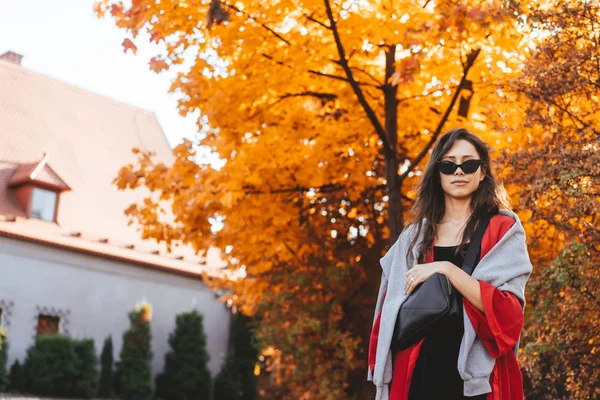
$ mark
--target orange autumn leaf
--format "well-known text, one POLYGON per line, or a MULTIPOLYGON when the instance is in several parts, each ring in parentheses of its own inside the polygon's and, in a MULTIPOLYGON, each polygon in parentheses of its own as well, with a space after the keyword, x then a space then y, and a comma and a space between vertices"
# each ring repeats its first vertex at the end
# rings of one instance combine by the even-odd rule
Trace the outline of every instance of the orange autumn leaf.
POLYGON ((133 42, 128 38, 125 38, 122 44, 125 54, 129 50, 130 50, 134 53, 132 54, 136 54, 137 50, 137 48, 133 42))
POLYGON ((164 38, 164 34, 161 32, 153 32, 150 37, 150 42, 152 42, 159 43, 161 39, 162 41, 164 38))
POLYGON ((157 73, 169 68, 169 67, 168 63, 164 60, 156 57, 154 57, 149 61, 150 69, 157 73))

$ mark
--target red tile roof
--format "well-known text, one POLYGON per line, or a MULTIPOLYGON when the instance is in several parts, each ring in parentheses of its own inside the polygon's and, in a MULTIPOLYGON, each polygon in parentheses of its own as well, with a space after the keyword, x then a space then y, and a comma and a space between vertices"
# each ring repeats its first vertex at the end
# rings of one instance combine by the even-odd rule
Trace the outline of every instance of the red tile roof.
POLYGON ((70 188, 52 169, 48 164, 49 155, 45 153, 43 158, 38 162, 28 163, 24 163, 19 166, 8 183, 8 187, 14 187, 22 184, 31 183, 35 183, 55 188, 59 191, 71 190, 70 188))
POLYGON ((46 77, 5 61, 0 60, 0 129, 0 217, 0 235, 9 236, 111 257, 120 257, 125 260, 196 273, 221 266, 222 262, 214 251, 209 252, 206 267, 199 264, 205 257, 198 257, 189 247, 179 246, 174 254, 167 254, 165 246, 143 241, 133 225, 128 226, 123 210, 147 196, 148 192, 144 187, 134 191, 118 191, 112 182, 121 166, 137 162, 131 151, 133 147, 155 151, 158 159, 168 165, 174 160, 169 145, 154 114, 46 77), (16 200, 10 185, 24 180, 35 180, 72 189, 61 193, 58 214, 58 224, 37 220, 25 220, 25 212, 16 200), (80 237, 72 236, 72 232, 81 232, 80 237), (152 254, 152 250, 160 250, 159 255, 152 254), (100 242, 98 238, 107 238, 106 243, 100 242))

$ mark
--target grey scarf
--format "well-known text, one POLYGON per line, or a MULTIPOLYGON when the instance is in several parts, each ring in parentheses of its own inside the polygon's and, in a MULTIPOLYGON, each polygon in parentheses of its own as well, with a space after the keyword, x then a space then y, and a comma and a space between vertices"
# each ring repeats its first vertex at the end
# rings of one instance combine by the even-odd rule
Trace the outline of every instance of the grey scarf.
MULTIPOLYGON (((396 317, 401 304, 407 297, 404 293, 406 271, 416 264, 417 254, 423 239, 422 231, 408 259, 408 266, 405 256, 416 227, 410 224, 402 233, 396 242, 380 260, 382 274, 373 325, 381 309, 382 311, 374 372, 368 371, 367 380, 373 381, 377 389, 376 400, 389 400, 389 386, 392 376, 392 356, 390 346, 396 317), (387 294, 383 300, 387 287, 387 294)), ((527 250, 525 231, 517 215, 509 210, 500 210, 500 214, 512 217, 517 221, 479 262, 472 275, 475 279, 489 283, 501 290, 511 292, 520 299, 524 310, 525 302, 524 289, 533 268, 527 250)), ((478 338, 463 305, 464 317, 464 333, 460 348, 457 365, 460 375, 464 381, 464 396, 474 396, 491 392, 489 380, 495 361, 478 338)), ((518 354, 518 340, 513 351, 518 354)))

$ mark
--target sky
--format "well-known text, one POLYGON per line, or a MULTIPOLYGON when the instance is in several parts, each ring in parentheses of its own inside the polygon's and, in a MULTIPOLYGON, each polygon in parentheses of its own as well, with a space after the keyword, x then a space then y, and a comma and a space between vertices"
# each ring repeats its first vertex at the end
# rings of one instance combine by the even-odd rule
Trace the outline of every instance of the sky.
POLYGON ((148 61, 154 54, 150 45, 135 41, 139 48, 136 56, 130 51, 125 55, 121 46, 126 33, 119 29, 108 19, 98 19, 93 12, 94 0, 0 0, 0 55, 9 50, 23 55, 22 67, 81 88, 155 113, 172 148, 185 137, 193 139, 197 131, 195 117, 181 118, 176 109, 176 97, 168 93, 171 78, 168 73, 157 74, 149 70, 148 61))

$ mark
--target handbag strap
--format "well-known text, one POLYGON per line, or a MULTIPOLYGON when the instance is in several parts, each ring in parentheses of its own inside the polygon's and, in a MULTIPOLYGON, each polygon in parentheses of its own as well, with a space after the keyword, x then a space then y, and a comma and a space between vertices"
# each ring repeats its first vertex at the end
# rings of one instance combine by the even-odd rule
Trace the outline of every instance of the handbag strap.
POLYGON ((484 233, 490 221, 492 216, 489 212, 485 212, 480 219, 477 227, 470 241, 468 250, 466 255, 464 261, 462 268, 465 272, 471 275, 475 267, 475 262, 480 252, 481 244, 484 233))

